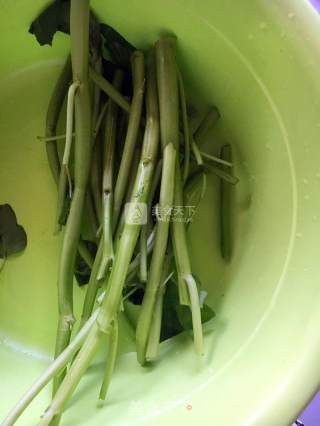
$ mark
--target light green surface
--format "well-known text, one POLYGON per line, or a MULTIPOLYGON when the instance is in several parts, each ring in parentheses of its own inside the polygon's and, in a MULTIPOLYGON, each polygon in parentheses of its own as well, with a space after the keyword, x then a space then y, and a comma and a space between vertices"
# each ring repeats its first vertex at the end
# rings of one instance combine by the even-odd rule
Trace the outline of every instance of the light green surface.
MULTIPOLYGON (((319 285, 320 173, 320 20, 306 0, 241 0, 164 0, 155 2, 140 0, 118 2, 95 0, 93 5, 103 18, 140 47, 145 47, 164 32, 174 32, 178 37, 178 58, 187 83, 188 92, 195 102, 219 105, 223 118, 214 133, 206 142, 206 149, 214 153, 221 141, 232 141, 235 150, 236 172, 241 181, 235 195, 235 256, 230 267, 222 263, 218 249, 218 186, 214 177, 190 232, 194 269, 209 292, 209 301, 217 313, 217 318, 206 334, 206 354, 202 361, 196 360, 189 335, 183 335, 162 345, 161 362, 152 369, 143 369, 137 364, 130 336, 122 330, 122 355, 118 362, 107 401, 102 405, 97 402, 102 366, 98 359, 81 384, 63 419, 62 426, 99 425, 128 426, 146 423, 155 426, 168 424, 242 426, 287 426, 314 393, 320 381, 319 285)), ((0 277, 0 419, 46 365, 46 356, 52 352, 56 326, 56 277, 60 238, 53 236, 56 191, 47 165, 44 147, 35 137, 44 133, 44 118, 49 95, 68 47, 68 37, 58 34, 53 47, 38 47, 33 37, 27 33, 30 21, 46 2, 42 1, 0 1, 1 40, 0 119, 0 203, 10 202, 30 237, 25 254, 8 261, 0 277)), ((40 413, 48 404, 49 392, 47 388, 17 424, 23 426, 34 426, 40 413)), ((77 299, 81 301, 84 293, 77 288, 77 299)))

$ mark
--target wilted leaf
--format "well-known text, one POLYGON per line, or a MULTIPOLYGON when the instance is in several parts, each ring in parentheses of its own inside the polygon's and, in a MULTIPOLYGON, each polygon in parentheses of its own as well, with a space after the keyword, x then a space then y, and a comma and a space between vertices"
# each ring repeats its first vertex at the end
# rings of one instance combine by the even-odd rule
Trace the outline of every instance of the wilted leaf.
POLYGON ((44 9, 39 15, 32 23, 29 29, 30 33, 35 35, 36 38, 40 45, 52 45, 53 37, 57 31, 69 32, 69 24, 70 6, 69 1, 56 0, 44 9))
POLYGON ((130 68, 130 62, 131 54, 136 50, 125 38, 121 36, 118 32, 108 25, 104 24, 100 24, 100 28, 101 34, 104 40, 104 44, 106 49, 110 54, 112 61, 117 65, 124 68, 130 68))
MULTIPOLYGON (((40 45, 52 45, 52 43, 55 33, 59 31, 70 35, 70 0, 55 0, 46 7, 33 21, 29 29, 29 33, 34 34, 40 45)), ((100 26, 95 16, 91 11, 90 16, 89 30, 90 44, 90 52, 91 58, 94 62, 97 58, 101 43, 100 26)))

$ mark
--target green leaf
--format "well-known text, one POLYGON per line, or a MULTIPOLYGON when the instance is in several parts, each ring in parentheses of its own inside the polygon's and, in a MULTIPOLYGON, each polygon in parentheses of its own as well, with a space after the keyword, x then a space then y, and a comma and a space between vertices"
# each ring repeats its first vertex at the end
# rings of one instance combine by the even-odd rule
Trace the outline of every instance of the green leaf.
MULTIPOLYGON (((167 284, 167 289, 164 297, 163 312, 161 335, 161 341, 162 341, 179 334, 186 330, 192 330, 192 320, 191 311, 188 306, 180 305, 177 285, 172 280, 167 284)), ((201 320, 203 324, 215 317, 215 312, 207 305, 205 303, 201 309, 201 320)))
POLYGON ((173 281, 169 281, 167 285, 166 291, 164 296, 163 305, 163 311, 161 328, 161 332, 160 341, 163 341, 179 334, 184 330, 179 321, 177 314, 176 308, 179 303, 179 297, 178 290, 176 285, 173 281))
MULTIPOLYGON (((189 307, 188 306, 178 305, 176 309, 179 322, 184 330, 192 330, 192 320, 191 311, 189 307)), ((202 324, 206 323, 206 322, 215 317, 215 312, 207 305, 205 303, 201 309, 201 320, 202 324)))
POLYGON ((202 324, 206 323, 207 322, 216 316, 215 312, 211 307, 206 304, 205 303, 201 309, 201 318, 202 324))
POLYGON ((17 224, 17 221, 15 213, 11 206, 9 204, 0 205, 0 258, 4 258, 12 254, 17 253, 25 249, 27 242, 27 236, 25 231, 22 226, 17 224))
MULTIPOLYGON (((181 333, 186 330, 192 330, 192 321, 191 312, 189 307, 180 305, 179 300, 179 295, 177 285, 172 278, 166 286, 166 290, 164 295, 160 341, 164 341, 181 333)), ((130 298, 125 301, 125 305, 135 309, 135 316, 138 317, 140 311, 137 309, 142 302, 143 294, 143 289, 141 292, 137 291, 136 295, 140 300, 130 300, 130 298)), ((201 317, 202 323, 204 323, 215 317, 215 313, 209 306, 204 304, 203 308, 201 310, 201 317)), ((136 320, 131 322, 136 326, 136 320)))
POLYGON ((106 49, 110 54, 112 61, 117 65, 124 68, 130 68, 130 60, 132 53, 137 49, 132 45, 114 29, 108 25, 104 24, 100 24, 100 28, 101 34, 104 40, 104 45, 106 49))

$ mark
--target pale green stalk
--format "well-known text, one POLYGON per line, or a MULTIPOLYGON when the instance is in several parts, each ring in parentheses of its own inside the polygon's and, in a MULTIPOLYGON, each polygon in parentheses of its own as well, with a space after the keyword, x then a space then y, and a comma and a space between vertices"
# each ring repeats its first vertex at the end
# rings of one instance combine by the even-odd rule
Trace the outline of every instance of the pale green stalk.
MULTIPOLYGON (((117 133, 118 109, 118 105, 114 102, 110 100, 105 122, 105 132, 104 136, 105 142, 103 171, 102 182, 102 203, 103 209, 102 220, 103 232, 102 236, 103 240, 103 252, 97 278, 99 280, 103 280, 106 276, 107 270, 111 265, 113 261, 114 255, 112 231, 113 217, 113 203, 114 177, 114 165, 115 145, 117 133)), ((123 78, 123 72, 119 70, 115 74, 113 82, 114 87, 118 90, 121 89, 123 78)))
POLYGON ((98 220, 94 206, 93 195, 90 189, 89 185, 88 185, 86 193, 84 209, 83 210, 83 221, 86 221, 88 228, 89 231, 90 229, 90 235, 89 239, 93 239, 94 241, 99 225, 98 220))
POLYGON ((163 303, 164 296, 166 289, 166 285, 169 277, 171 277, 171 274, 169 274, 171 263, 172 257, 171 253, 166 255, 166 260, 165 258, 162 274, 161 284, 158 291, 153 317, 150 329, 150 336, 149 336, 146 354, 146 360, 151 362, 156 361, 158 355, 160 340, 162 319, 163 303))
MULTIPOLYGON (((82 376, 90 364, 104 336, 111 331, 113 321, 117 318, 121 297, 129 266, 140 231, 141 225, 126 222, 119 246, 108 283, 107 295, 104 300, 96 322, 92 328, 74 362, 71 366, 67 374, 49 407, 44 414, 40 423, 41 426, 48 425, 53 418, 60 416, 67 402, 73 393, 82 376)), ((130 206, 131 204, 132 214, 138 203, 145 203, 149 194, 158 146, 159 130, 156 89, 155 84, 153 67, 150 63, 149 68, 147 84, 147 121, 141 158, 130 206)))
POLYGON ((109 100, 107 100, 102 107, 98 116, 97 119, 95 126, 93 130, 93 139, 95 140, 99 132, 104 118, 109 104, 109 100))
POLYGON ((106 396, 111 380, 113 372, 117 354, 118 344, 118 334, 119 336, 118 327, 118 320, 115 320, 111 331, 109 336, 108 343, 107 343, 109 347, 107 353, 106 363, 103 381, 102 385, 100 390, 99 399, 105 400, 106 396))
POLYGON ((201 145, 203 141, 212 127, 216 124, 220 117, 220 113, 216 107, 212 107, 205 116, 198 127, 195 131, 193 135, 197 143, 201 145))
POLYGON ((161 215, 161 220, 157 222, 157 227, 154 245, 146 288, 137 325, 136 335, 137 347, 137 353, 138 361, 142 366, 145 362, 145 356, 154 307, 156 296, 160 283, 163 264, 168 241, 170 218, 173 201, 175 165, 176 159, 176 150, 171 142, 164 147, 163 160, 163 164, 160 195, 159 208, 161 215))
MULTIPOLYGON (((81 320, 81 326, 87 321, 90 316, 92 312, 98 291, 100 287, 100 283, 97 279, 97 275, 101 259, 103 242, 101 238, 93 265, 88 285, 83 308, 81 320)), ((130 281, 136 274, 140 263, 140 258, 141 254, 139 252, 131 262, 129 266, 126 281, 130 281)), ((147 255, 149 255, 153 248, 155 235, 156 231, 156 226, 148 237, 147 246, 147 255)))
POLYGON ((94 261, 93 257, 87 247, 85 243, 81 239, 79 240, 78 249, 79 253, 82 258, 91 269, 93 266, 94 261))
POLYGON ((202 356, 204 352, 203 343, 203 335, 200 306, 199 295, 196 282, 192 274, 185 275, 185 280, 188 288, 190 300, 190 305, 192 318, 194 345, 197 354, 202 356))
POLYGON ((157 165, 154 175, 152 186, 150 191, 150 195, 148 203, 146 217, 147 223, 143 225, 141 230, 140 237, 140 260, 139 277, 141 282, 147 282, 147 277, 148 273, 147 268, 148 246, 148 238, 150 233, 152 222, 152 204, 154 197, 156 191, 159 185, 161 177, 162 167, 162 160, 160 160, 157 165))
POLYGON ((183 180, 184 184, 187 180, 189 175, 190 159, 190 132, 187 113, 187 109, 185 92, 184 85, 181 73, 178 69, 178 78, 179 88, 180 104, 182 119, 183 126, 184 146, 184 159, 183 180))
POLYGON ((101 149, 101 140, 102 136, 100 132, 96 137, 93 145, 92 160, 92 164, 90 178, 90 187, 92 195, 95 212, 96 216, 100 225, 101 222, 102 212, 102 206, 101 183, 102 174, 101 149))
POLYGON ((101 90, 105 92, 109 97, 123 109, 127 112, 131 111, 130 110, 130 104, 127 100, 120 92, 115 89, 113 85, 109 82, 102 76, 96 72, 93 68, 90 68, 89 73, 90 73, 90 77, 95 84, 99 86, 101 90))
MULTIPOLYGON (((116 227, 116 230, 114 234, 114 246, 116 252, 119 243, 124 226, 125 222, 125 207, 122 211, 116 227)), ((141 154, 141 150, 139 145, 138 145, 135 150, 133 156, 131 170, 131 174, 135 177, 138 169, 141 154)), ((126 196, 125 203, 130 202, 134 185, 134 179, 130 179, 128 183, 126 192, 126 196)))
POLYGON ((217 176, 221 179, 228 183, 232 185, 236 185, 239 181, 239 179, 235 176, 229 172, 224 168, 224 169, 219 167, 207 164, 205 164, 204 169, 205 172, 211 172, 217 176))
MULTIPOLYGON (((57 135, 49 137, 43 136, 37 136, 37 139, 44 142, 50 142, 55 141, 62 140, 66 138, 66 134, 60 134, 62 135, 57 135)), ((75 133, 72 133, 72 137, 76 136, 75 135, 75 133)))
MULTIPOLYGON (((141 260, 141 252, 139 252, 132 261, 129 266, 127 278, 127 282, 129 282, 136 276, 141 260)), ((147 252, 147 256, 149 256, 153 250, 156 232, 157 225, 155 225, 147 240, 147 249, 146 247, 147 252)))
MULTIPOLYGON (((98 291, 100 287, 100 283, 98 279, 99 271, 103 256, 104 245, 105 241, 103 235, 99 237, 99 243, 97 253, 95 258, 88 285, 83 306, 82 314, 81 319, 81 324, 85 323, 90 316, 92 312, 98 291)), ((110 136, 113 137, 114 129, 114 112, 115 104, 109 112, 108 110, 109 117, 110 118, 106 117, 105 130, 104 138, 107 142, 107 146, 112 148, 112 144, 108 146, 110 136), (110 126, 110 120, 112 121, 110 126)), ((121 82, 121 71, 120 74, 118 73, 113 82, 120 88, 121 82)), ((106 160, 109 156, 107 153, 106 160)))
MULTIPOLYGON (((92 92, 93 92, 92 99, 92 130, 93 128, 92 137, 93 135, 92 141, 94 145, 94 141, 95 135, 94 130, 96 129, 97 123, 98 118, 100 114, 100 105, 101 93, 100 88, 96 85, 92 85, 94 86, 92 92)), ((99 74, 101 74, 103 70, 102 67, 102 60, 100 54, 100 52, 97 52, 97 56, 94 60, 92 66, 93 69, 99 74)))
POLYGON ((143 225, 140 235, 139 243, 140 249, 140 256, 139 275, 140 281, 144 283, 147 282, 147 277, 148 273, 147 272, 148 267, 147 260, 147 240, 146 225, 143 225))
POLYGON ((62 161, 62 165, 66 167, 68 166, 71 152, 72 140, 73 129, 74 117, 74 101, 76 92, 80 86, 80 81, 76 81, 71 84, 68 93, 67 104, 67 108, 66 131, 66 139, 64 152, 62 161))
MULTIPOLYGON (((204 164, 202 156, 200 151, 193 137, 191 135, 191 148, 196 160, 197 165, 199 166, 203 166, 204 164)), ((199 204, 205 195, 206 190, 207 186, 207 178, 205 174, 206 173, 202 173, 202 184, 201 193, 199 199, 199 204)))
POLYGON ((82 345, 90 330, 97 318, 99 310, 98 308, 71 341, 69 345, 64 350, 49 366, 38 378, 10 411, 1 424, 1 426, 11 426, 15 424, 18 419, 32 401, 40 392, 61 369, 64 369, 67 364, 82 345))
POLYGON ((113 228, 116 229, 128 182, 132 165, 133 156, 138 140, 139 129, 141 122, 142 107, 143 103, 145 80, 145 70, 144 57, 143 53, 139 51, 135 51, 131 58, 132 76, 133 94, 126 137, 114 191, 113 221, 113 228))
POLYGON ((160 285, 162 269, 168 242, 169 228, 171 212, 173 204, 175 173, 177 155, 177 151, 179 144, 179 106, 177 72, 174 53, 175 39, 170 37, 163 37, 156 44, 157 74, 158 93, 159 97, 161 138, 163 157, 163 164, 160 191, 159 208, 161 219, 162 220, 158 221, 154 247, 151 260, 150 270, 136 330, 137 352, 137 357, 140 364, 144 365, 152 318, 157 292, 160 285))
MULTIPOLYGON (((82 214, 86 193, 90 167, 91 147, 91 107, 88 78, 89 29, 89 0, 71 0, 70 25, 71 52, 73 75, 73 81, 80 83, 75 96, 75 128, 76 132, 75 149, 74 191, 64 235, 61 254, 58 277, 59 319, 55 352, 56 357, 68 346, 74 322, 73 307, 73 276, 75 260, 82 222, 82 214)), ((63 374, 55 378, 54 391, 59 387, 63 374)))
POLYGON ((56 219, 56 223, 58 227, 61 223, 64 211, 65 203, 65 199, 67 191, 67 187, 69 187, 69 196, 71 199, 72 191, 72 185, 69 168, 68 167, 71 151, 72 142, 74 109, 74 101, 76 92, 81 84, 77 80, 70 85, 68 92, 67 105, 66 134, 66 139, 64 152, 62 162, 59 179, 58 190, 57 208, 56 219))
MULTIPOLYGON (((189 251, 188 246, 186 230, 186 225, 184 220, 173 220, 171 225, 172 239, 174 255, 178 277, 178 283, 180 303, 187 305, 190 305, 191 309, 195 348, 197 353, 201 355, 203 352, 203 341, 201 317, 199 297, 196 283, 192 275, 189 251)), ((182 182, 180 174, 180 169, 177 165, 175 181, 175 204, 179 206, 183 206, 182 182)))
POLYGON ((146 353, 146 362, 152 362, 156 361, 158 357, 159 345, 160 340, 162 319, 163 301, 164 296, 166 288, 166 286, 160 286, 156 299, 152 320, 150 328, 150 335, 148 341, 146 353))
POLYGON ((101 222, 102 211, 101 190, 101 178, 102 174, 101 153, 101 142, 102 136, 100 130, 101 124, 106 111, 106 107, 108 103, 107 101, 102 108, 97 118, 95 129, 93 130, 92 143, 92 160, 90 176, 90 190, 92 197, 94 209, 98 224, 102 223, 101 222))
POLYGON ((48 143, 46 143, 46 149, 48 161, 54 180, 58 185, 60 172, 60 163, 56 141, 56 139, 51 139, 56 137, 57 124, 64 100, 67 94, 70 83, 72 79, 72 72, 70 56, 68 54, 68 57, 56 83, 50 99, 46 116, 46 125, 45 136, 48 143))
POLYGON ((180 168, 177 161, 176 170, 174 204, 174 208, 181 210, 182 208, 183 217, 173 218, 171 225, 171 237, 177 273, 177 280, 180 304, 185 305, 189 305, 190 301, 184 275, 191 274, 191 270, 188 251, 187 242, 185 231, 185 225, 184 221, 186 220, 184 206, 180 168))
POLYGON ((203 158, 205 158, 219 164, 221 164, 228 167, 232 168, 233 166, 233 164, 232 163, 221 158, 215 156, 211 154, 206 153, 202 151, 200 151, 201 154, 203 158))
POLYGON ((63 410, 67 401, 71 396, 77 386, 78 380, 75 382, 75 377, 80 379, 87 369, 95 354, 101 339, 104 335, 95 322, 85 340, 78 354, 67 373, 57 391, 51 403, 42 416, 37 426, 47 426, 57 422, 60 418, 63 410))
MULTIPOLYGON (((107 103, 100 109, 101 97, 101 93, 100 88, 96 85, 92 84, 93 99, 92 104, 92 145, 93 149, 92 160, 90 175, 90 192, 93 203, 95 215, 99 226, 101 219, 101 215, 102 211, 100 203, 101 203, 100 184, 100 170, 99 165, 100 157, 99 155, 100 141, 97 137, 105 111, 107 103)), ((96 55, 94 55, 93 66, 97 73, 102 73, 102 60, 100 54, 100 50, 99 48, 95 50, 96 55)))
POLYGON ((95 302, 98 291, 100 287, 100 284, 97 278, 102 256, 103 248, 103 238, 100 238, 96 255, 94 262, 92 267, 90 276, 86 291, 85 297, 83 305, 80 326, 81 328, 85 322, 88 320, 91 315, 95 302))

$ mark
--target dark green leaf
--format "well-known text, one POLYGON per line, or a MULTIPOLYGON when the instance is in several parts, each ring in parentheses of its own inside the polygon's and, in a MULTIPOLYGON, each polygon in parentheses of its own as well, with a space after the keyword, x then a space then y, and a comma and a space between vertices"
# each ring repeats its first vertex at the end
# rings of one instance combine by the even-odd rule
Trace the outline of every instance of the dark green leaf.
MULTIPOLYGON (((52 45, 52 43, 55 33, 59 31, 68 34, 70 33, 70 0, 55 0, 44 9, 32 23, 28 31, 35 36, 40 45, 52 45)), ((91 60, 95 61, 100 54, 100 42, 101 44, 100 27, 99 23, 93 12, 90 15, 90 26, 89 30, 90 40, 90 52, 91 60)))
POLYGON ((202 324, 206 323, 207 322, 216 316, 215 312, 208 305, 204 304, 201 310, 201 318, 202 324))
MULTIPOLYGON (((177 285, 171 281, 167 284, 167 289, 164 297, 163 314, 161 333, 161 341, 165 340, 178 334, 186 330, 192 330, 192 319, 190 307, 182 305, 180 305, 177 285)), ((201 317, 202 323, 204 323, 215 317, 215 313, 209 306, 204 304, 203 308, 201 310, 201 317)))
POLYGON ((100 24, 100 30, 104 40, 104 45, 106 49, 110 54, 112 61, 117 65, 124 68, 130 68, 130 61, 131 55, 136 48, 132 45, 115 30, 111 27, 105 24, 100 24))
POLYGON ((56 32, 59 31, 68 32, 69 23, 69 16, 70 10, 69 2, 54 1, 47 8, 42 11, 39 15, 32 23, 29 29, 30 33, 35 35, 36 38, 40 45, 52 45, 53 38, 56 32))
POLYGON ((15 213, 12 208, 9 204, 0 205, 0 258, 3 258, 21 251, 24 250, 27 244, 27 236, 25 231, 22 226, 17 224, 17 221, 15 213))
MULTIPOLYGON (((191 311, 189 307, 188 306, 178 305, 176 311, 177 309, 177 313, 178 319, 180 323, 184 330, 192 330, 192 320, 191 311)), ((201 310, 201 322, 204 323, 215 317, 215 313, 214 312, 208 305, 204 304, 202 309, 201 310)))
POLYGON ((163 311, 161 328, 161 332, 160 341, 163 341, 179 334, 184 330, 180 323, 177 315, 176 308, 179 303, 179 297, 177 287, 175 283, 171 281, 168 282, 166 290, 164 297, 163 304, 163 311))

